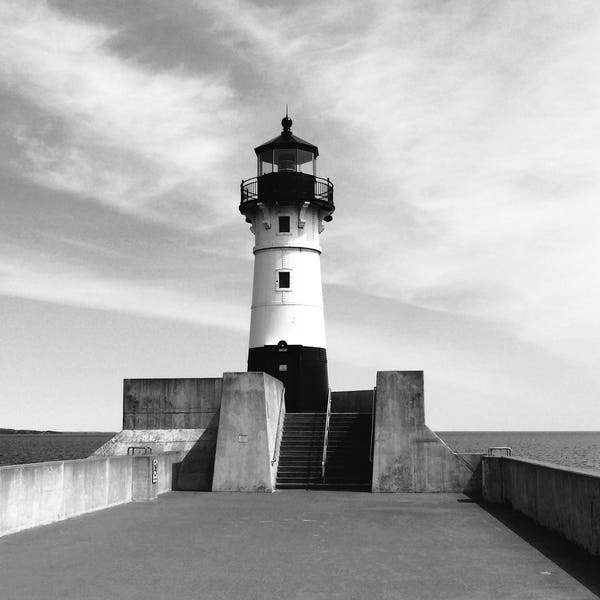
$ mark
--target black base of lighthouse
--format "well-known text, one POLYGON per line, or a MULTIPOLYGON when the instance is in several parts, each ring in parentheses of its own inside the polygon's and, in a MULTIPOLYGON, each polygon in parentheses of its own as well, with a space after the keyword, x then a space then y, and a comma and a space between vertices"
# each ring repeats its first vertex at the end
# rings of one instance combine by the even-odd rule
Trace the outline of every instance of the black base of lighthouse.
POLYGON ((326 349, 299 345, 288 345, 281 341, 280 345, 249 349, 248 372, 262 371, 282 381, 285 387, 286 412, 325 412, 327 408, 328 388, 328 381, 326 349))

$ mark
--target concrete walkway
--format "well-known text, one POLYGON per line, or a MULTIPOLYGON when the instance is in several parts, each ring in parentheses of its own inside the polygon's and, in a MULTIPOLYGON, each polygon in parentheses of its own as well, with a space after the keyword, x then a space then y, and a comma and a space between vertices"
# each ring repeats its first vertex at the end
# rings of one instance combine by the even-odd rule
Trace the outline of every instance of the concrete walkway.
POLYGON ((588 599, 597 597, 589 581, 580 582, 502 522, 465 496, 448 494, 382 494, 292 491, 272 494, 200 493, 173 492, 152 503, 125 505, 56 524, 0 538, 0 576, 2 600, 104 599, 247 600, 284 599, 437 599, 588 599))

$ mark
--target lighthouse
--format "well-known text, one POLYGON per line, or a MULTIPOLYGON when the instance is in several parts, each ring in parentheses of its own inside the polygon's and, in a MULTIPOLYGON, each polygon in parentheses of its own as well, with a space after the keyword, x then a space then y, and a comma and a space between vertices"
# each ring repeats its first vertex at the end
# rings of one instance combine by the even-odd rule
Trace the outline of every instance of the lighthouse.
POLYGON ((320 412, 326 410, 328 390, 327 360, 320 261, 321 250, 320 238, 325 222, 331 221, 334 210, 332 182, 316 176, 317 147, 291 133, 292 121, 286 114, 281 123, 283 128, 279 136, 255 148, 257 159, 257 177, 242 181, 240 210, 254 235, 254 271, 248 361, 248 371, 263 371, 282 381, 285 387, 287 412, 320 412))

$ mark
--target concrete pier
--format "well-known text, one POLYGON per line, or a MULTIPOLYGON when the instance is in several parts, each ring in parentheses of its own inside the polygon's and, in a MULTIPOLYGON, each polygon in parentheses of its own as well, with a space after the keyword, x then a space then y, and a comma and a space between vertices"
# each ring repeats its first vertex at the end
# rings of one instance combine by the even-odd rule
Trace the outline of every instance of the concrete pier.
POLYGON ((506 599, 511 598, 581 600, 596 598, 600 592, 598 561, 586 563, 572 546, 516 517, 504 508, 492 514, 462 494, 383 494, 297 491, 266 494, 172 492, 151 503, 126 505, 0 538, 0 580, 7 600, 175 599, 179 600, 288 599, 462 599, 506 599))

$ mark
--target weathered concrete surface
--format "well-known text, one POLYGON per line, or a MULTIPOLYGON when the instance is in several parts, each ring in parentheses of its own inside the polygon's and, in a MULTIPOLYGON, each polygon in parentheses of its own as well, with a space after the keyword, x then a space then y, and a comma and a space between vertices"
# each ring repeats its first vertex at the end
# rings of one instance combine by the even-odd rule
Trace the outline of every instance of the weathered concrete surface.
POLYGON ((600 555, 600 474, 514 457, 483 457, 483 497, 485 501, 498 503, 509 502, 512 507, 542 525, 558 532, 595 555, 600 555))
POLYGON ((265 373, 251 372, 249 373, 224 373, 220 418, 213 479, 212 491, 274 491, 277 463, 272 463, 273 456, 278 457, 275 445, 277 438, 277 427, 283 427, 284 408, 280 413, 281 404, 283 400, 283 384, 265 373))
POLYGON ((423 371, 386 371, 377 373, 373 473, 372 492, 459 492, 472 493, 480 490, 479 459, 477 455, 462 455, 454 453, 440 438, 425 425, 423 371))
POLYGON ((86 513, 137 500, 148 500, 171 489, 172 464, 181 457, 176 452, 155 457, 158 461, 158 481, 153 485, 151 481, 151 467, 143 461, 150 461, 150 457, 110 457, 40 463, 0 467, 0 536, 25 529, 66 519, 86 513))
POLYGON ((178 472, 176 486, 180 490, 210 490, 212 483, 222 385, 222 378, 180 378, 176 379, 124 379, 123 406, 123 430, 96 451, 93 456, 115 456, 127 454, 128 448, 134 446, 149 447, 154 454, 176 451, 185 453, 178 472))
POLYGON ((125 379, 123 394, 123 430, 140 429, 207 429, 214 425, 214 416, 219 412, 222 383, 222 378, 178 378, 174 379, 125 379))
POLYGON ((176 489, 184 490, 205 491, 211 489, 213 473, 219 413, 214 415, 207 429, 154 429, 146 430, 138 429, 121 431, 96 451, 93 456, 113 456, 126 455, 129 447, 149 448, 153 454, 159 454, 167 452, 181 452, 183 457, 182 463, 178 471, 176 489))
POLYGON ((332 412, 354 412, 371 414, 373 409, 374 393, 372 388, 367 390, 339 391, 332 391, 331 396, 332 412))
POLYGON ((352 600, 356 599, 405 600, 592 600, 596 595, 541 552, 476 504, 457 494, 376 494, 301 491, 270 494, 202 493, 171 493, 147 504, 128 504, 73 520, 0 539, 0 582, 8 600, 103 600, 108 599, 247 600, 352 600))
POLYGON ((215 444, 218 425, 218 413, 212 422, 210 429, 152 429, 148 430, 138 429, 121 431, 94 452, 94 456, 112 456, 127 455, 128 448, 133 446, 143 448, 149 448, 154 454, 173 451, 187 452, 203 435, 207 444, 215 444))
POLYGON ((177 483, 173 479, 176 465, 180 469, 181 462, 185 453, 174 451, 154 455, 154 458, 158 458, 158 485, 157 494, 160 495, 171 491, 177 488, 177 483))

